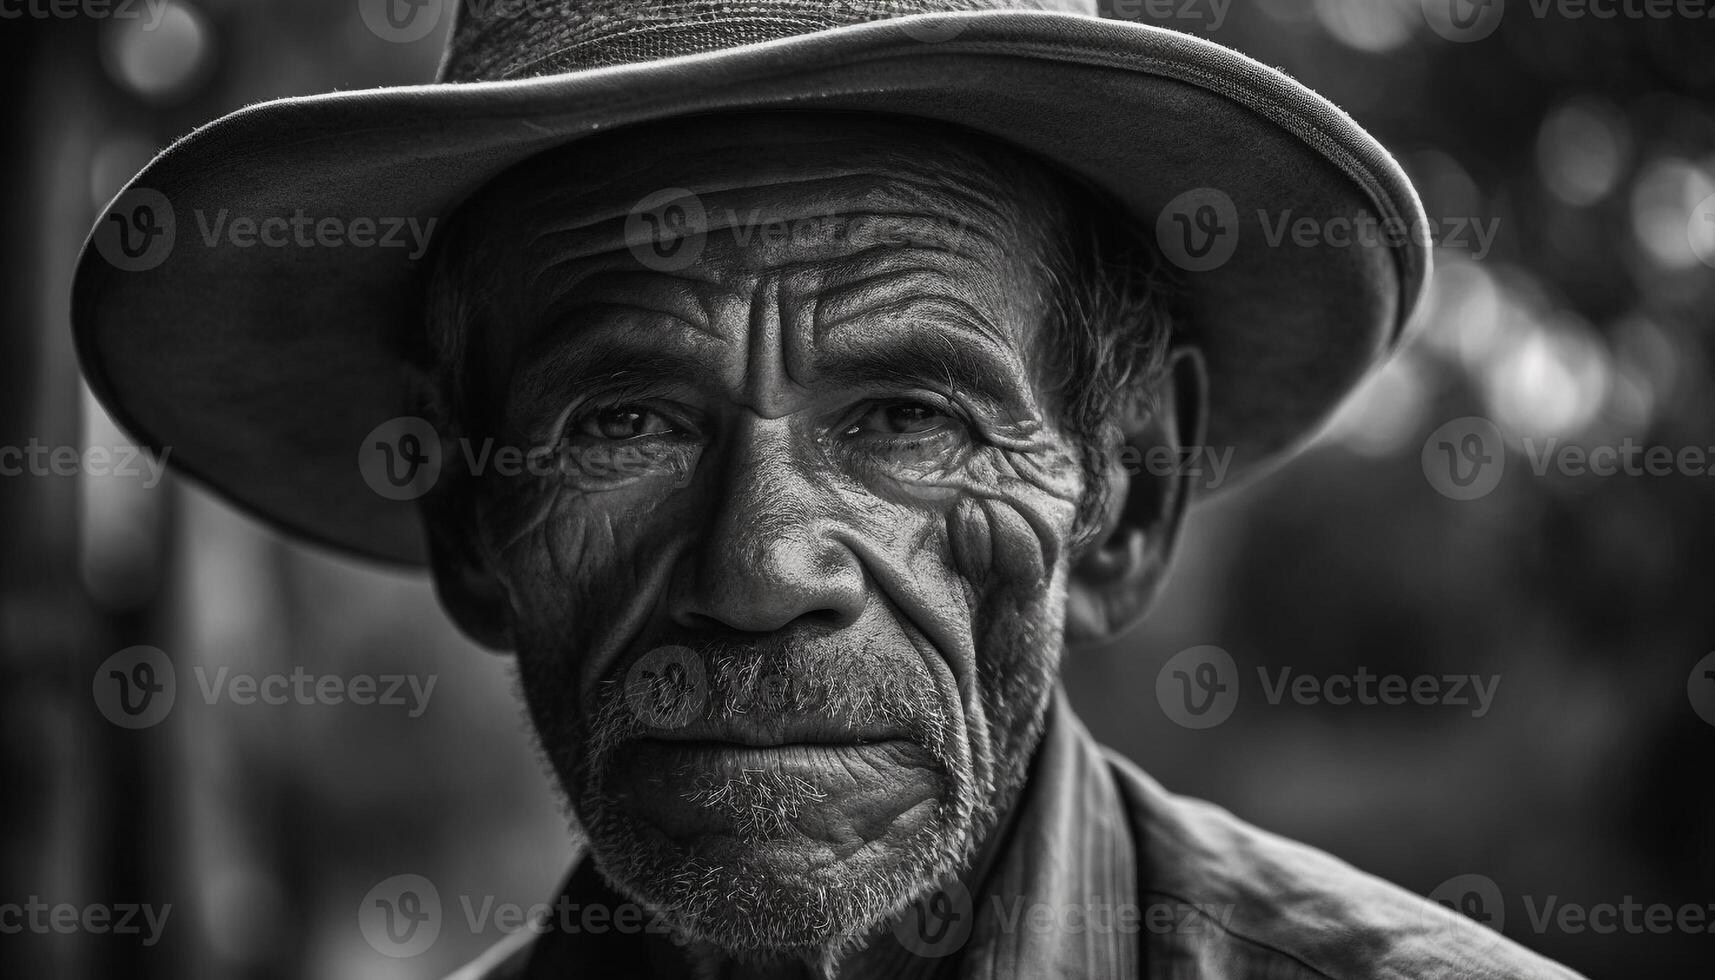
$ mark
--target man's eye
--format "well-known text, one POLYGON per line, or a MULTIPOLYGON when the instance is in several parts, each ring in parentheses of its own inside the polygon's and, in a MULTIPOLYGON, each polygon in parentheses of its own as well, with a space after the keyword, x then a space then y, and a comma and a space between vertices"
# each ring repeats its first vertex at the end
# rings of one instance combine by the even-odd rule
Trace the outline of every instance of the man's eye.
POLYGON ((955 426, 959 423, 952 415, 934 406, 920 402, 901 401, 879 404, 869 408, 847 431, 848 435, 874 434, 891 435, 907 435, 931 433, 947 427, 955 426))
POLYGON ((587 414, 577 421, 575 428, 577 433, 589 437, 610 440, 626 440, 645 436, 667 434, 677 431, 673 424, 658 412, 639 406, 622 405, 598 410, 587 414))

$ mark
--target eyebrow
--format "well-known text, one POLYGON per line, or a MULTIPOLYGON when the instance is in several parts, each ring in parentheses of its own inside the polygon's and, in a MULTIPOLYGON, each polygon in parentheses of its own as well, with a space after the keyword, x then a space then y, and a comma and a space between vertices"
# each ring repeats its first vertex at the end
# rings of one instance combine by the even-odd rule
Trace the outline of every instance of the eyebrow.
POLYGON ((599 387, 605 392, 643 391, 677 380, 706 379, 715 373, 708 358, 649 345, 628 339, 610 343, 591 343, 578 336, 565 338, 526 354, 524 367, 516 374, 508 402, 532 415, 545 404, 558 409, 568 398, 599 387))
POLYGON ((873 348, 843 352, 828 363, 815 365, 816 380, 852 389, 913 382, 947 386, 952 391, 1002 406, 1016 404, 1032 391, 1019 363, 992 355, 979 346, 959 343, 955 337, 921 331, 910 331, 891 338, 873 348))

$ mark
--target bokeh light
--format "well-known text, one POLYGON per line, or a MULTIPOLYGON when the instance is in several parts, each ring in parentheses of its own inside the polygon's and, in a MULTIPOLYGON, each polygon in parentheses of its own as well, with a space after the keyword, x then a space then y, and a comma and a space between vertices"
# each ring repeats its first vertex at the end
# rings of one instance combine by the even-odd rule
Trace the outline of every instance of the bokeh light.
POLYGON ((214 36, 204 16, 186 0, 173 0, 161 8, 158 22, 136 17, 114 17, 107 21, 103 50, 104 62, 115 81, 145 101, 170 104, 189 96, 212 71, 216 55, 214 36))

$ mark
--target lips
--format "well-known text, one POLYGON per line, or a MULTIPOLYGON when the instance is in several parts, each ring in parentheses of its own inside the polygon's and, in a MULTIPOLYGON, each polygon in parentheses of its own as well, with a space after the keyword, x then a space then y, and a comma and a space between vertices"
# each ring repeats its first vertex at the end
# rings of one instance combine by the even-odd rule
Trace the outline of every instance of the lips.
MULTIPOLYGON (((941 798, 945 775, 926 748, 901 738, 872 742, 789 742, 761 746, 727 740, 660 739, 644 737, 622 747, 605 790, 620 807, 667 838, 708 848, 721 839, 743 840, 749 847, 763 841, 795 841, 788 860, 801 870, 805 847, 812 855, 835 856, 900 829, 916 827, 933 815, 941 798)), ((740 861, 767 860, 767 854, 748 850, 730 857, 740 861)))

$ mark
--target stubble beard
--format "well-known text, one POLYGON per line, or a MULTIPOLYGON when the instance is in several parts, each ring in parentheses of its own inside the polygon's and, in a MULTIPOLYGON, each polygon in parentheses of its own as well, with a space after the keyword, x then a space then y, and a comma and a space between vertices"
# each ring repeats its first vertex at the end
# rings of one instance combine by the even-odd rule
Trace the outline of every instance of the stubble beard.
MULTIPOLYGON (((553 770, 575 829, 587 837, 596 866, 613 889, 653 911, 677 943, 710 945, 741 959, 795 958, 830 966, 871 939, 914 901, 968 870, 979 848, 995 831, 1023 785, 1029 756, 1040 734, 1048 685, 1027 681, 1042 703, 1028 707, 1022 724, 990 741, 996 758, 981 775, 971 761, 965 725, 947 720, 961 705, 948 703, 926 674, 881 668, 864 652, 787 644, 763 653, 704 648, 709 680, 704 717, 754 710, 761 697, 772 711, 829 711, 858 723, 892 723, 910 732, 909 740, 931 757, 943 789, 927 820, 901 840, 875 841, 846 857, 792 873, 755 857, 761 850, 812 844, 793 823, 800 811, 820 799, 815 786, 777 771, 749 771, 717 785, 706 780, 688 780, 681 798, 726 816, 733 831, 717 845, 689 846, 671 839, 625 808, 610 789, 625 743, 647 732, 625 697, 624 684, 610 678, 599 690, 595 716, 586 723, 563 713, 532 710, 538 741, 553 770), (771 675, 795 678, 784 692, 760 690, 771 675)), ((986 717, 993 726, 1013 721, 1020 678, 1014 674, 1007 694, 981 687, 986 717)), ((559 658, 548 658, 533 676, 525 690, 571 692, 559 658)))

